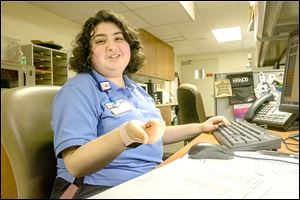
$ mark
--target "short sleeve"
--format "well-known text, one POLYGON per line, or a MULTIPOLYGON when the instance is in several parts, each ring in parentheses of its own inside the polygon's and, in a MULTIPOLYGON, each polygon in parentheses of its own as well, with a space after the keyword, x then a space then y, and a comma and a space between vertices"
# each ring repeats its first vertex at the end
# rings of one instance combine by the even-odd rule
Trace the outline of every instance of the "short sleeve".
POLYGON ((99 100, 93 95, 91 90, 83 90, 74 86, 70 85, 71 86, 66 86, 61 89, 55 98, 52 107, 52 126, 54 133, 54 147, 56 156, 60 156, 61 151, 69 147, 74 146, 81 145, 97 137, 97 130, 98 118, 101 113, 101 107, 96 105, 100 105, 99 100))

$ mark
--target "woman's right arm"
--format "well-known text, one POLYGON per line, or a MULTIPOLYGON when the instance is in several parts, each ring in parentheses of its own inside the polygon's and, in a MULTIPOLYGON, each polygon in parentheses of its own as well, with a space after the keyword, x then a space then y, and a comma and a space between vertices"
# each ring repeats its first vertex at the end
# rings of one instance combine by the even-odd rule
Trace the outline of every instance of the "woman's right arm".
POLYGON ((121 125, 121 127, 113 130, 79 147, 77 146, 68 148, 62 151, 62 155, 66 166, 68 170, 73 176, 78 177, 82 177, 90 174, 100 170, 111 162, 127 148, 125 144, 129 141, 124 141, 124 137, 122 138, 121 134, 126 134, 127 138, 131 138, 131 140, 139 143, 148 144, 152 144, 162 137, 165 131, 165 123, 159 120, 155 119, 151 119, 145 123, 136 120, 132 120, 121 125))
POLYGON ((68 148, 62 151, 62 155, 66 166, 68 170, 73 176, 78 177, 82 177, 98 171, 103 168, 111 162, 126 149, 126 147, 121 138, 119 132, 119 127, 110 132, 91 141, 81 146, 77 146, 68 148))

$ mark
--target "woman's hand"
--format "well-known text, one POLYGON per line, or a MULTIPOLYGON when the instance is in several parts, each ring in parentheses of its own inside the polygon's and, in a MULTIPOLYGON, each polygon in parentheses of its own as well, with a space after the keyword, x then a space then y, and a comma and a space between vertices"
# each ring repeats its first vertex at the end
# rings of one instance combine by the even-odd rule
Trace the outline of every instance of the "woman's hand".
POLYGON ((157 119, 150 119, 148 122, 144 123, 138 120, 132 120, 126 123, 125 125, 125 129, 129 137, 134 140, 141 143, 146 144, 151 144, 155 143, 158 139, 162 137, 165 131, 166 127, 165 122, 161 120, 157 119))
POLYGON ((124 126, 125 129, 128 136, 135 141, 140 143, 147 144, 149 140, 149 137, 147 133, 145 132, 144 127, 144 123, 138 120, 130 120, 130 121, 125 123, 124 126))
POLYGON ((159 138, 162 138, 165 132, 166 128, 165 122, 161 120, 155 119, 150 119, 149 121, 145 123, 145 130, 149 137, 149 139, 148 144, 152 144, 156 142, 159 138))
POLYGON ((224 124, 226 126, 230 125, 230 122, 223 116, 214 116, 216 117, 212 117, 207 120, 203 123, 201 124, 202 126, 202 131, 200 132, 209 132, 214 130, 217 129, 219 124, 224 124))

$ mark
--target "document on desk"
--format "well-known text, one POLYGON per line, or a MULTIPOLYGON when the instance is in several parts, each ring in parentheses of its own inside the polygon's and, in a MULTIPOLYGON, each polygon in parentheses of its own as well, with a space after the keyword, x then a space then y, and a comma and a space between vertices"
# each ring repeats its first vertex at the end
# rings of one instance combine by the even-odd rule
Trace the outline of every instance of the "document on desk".
MULTIPOLYGON (((230 160, 210 159, 203 159, 196 160, 185 157, 178 159, 173 162, 134 179, 114 187, 89 198, 119 198, 117 199, 127 198, 131 199, 136 198, 162 198, 177 199, 196 198, 194 199, 223 198, 229 199, 238 198, 256 198, 266 198, 281 199, 294 198, 299 199, 299 162, 294 164, 276 161, 251 159, 236 157, 230 160)), ((238 155, 247 156, 247 153, 241 153, 238 155)), ((249 155, 254 156, 253 153, 249 152, 249 155)))

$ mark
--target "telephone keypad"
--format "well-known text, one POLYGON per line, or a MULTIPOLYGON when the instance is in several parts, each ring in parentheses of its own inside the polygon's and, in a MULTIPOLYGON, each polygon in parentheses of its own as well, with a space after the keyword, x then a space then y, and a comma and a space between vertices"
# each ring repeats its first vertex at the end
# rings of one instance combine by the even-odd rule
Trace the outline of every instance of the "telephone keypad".
POLYGON ((252 121, 255 123, 260 124, 265 124, 274 127, 286 129, 287 125, 288 127, 288 122, 292 120, 294 116, 290 113, 282 112, 278 111, 279 104, 270 104, 272 103, 264 105, 261 109, 253 119, 252 121))

